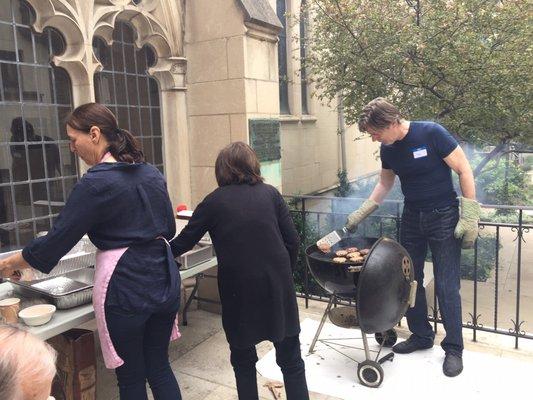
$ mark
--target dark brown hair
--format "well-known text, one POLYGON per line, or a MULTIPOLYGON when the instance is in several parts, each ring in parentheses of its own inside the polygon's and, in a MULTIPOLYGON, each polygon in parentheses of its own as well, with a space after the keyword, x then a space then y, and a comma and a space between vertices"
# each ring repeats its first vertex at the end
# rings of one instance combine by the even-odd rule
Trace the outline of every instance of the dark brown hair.
POLYGON ((401 121, 402 116, 399 110, 392 104, 382 97, 378 97, 367 104, 363 109, 359 117, 358 126, 360 132, 366 132, 370 129, 375 130, 379 130, 387 128, 393 123, 401 121))
POLYGON ((217 182, 219 186, 224 186, 234 184, 249 184, 251 185, 263 182, 260 172, 260 164, 254 150, 247 144, 243 142, 233 142, 220 151, 216 160, 215 167, 215 173, 217 182))
POLYGON ((93 126, 98 127, 106 139, 109 145, 108 150, 114 158, 118 161, 129 163, 140 162, 144 162, 144 156, 138 140, 129 131, 119 128, 117 120, 114 114, 104 105, 97 103, 88 103, 78 107, 70 113, 66 120, 66 124, 72 128, 80 131, 88 133, 93 126))

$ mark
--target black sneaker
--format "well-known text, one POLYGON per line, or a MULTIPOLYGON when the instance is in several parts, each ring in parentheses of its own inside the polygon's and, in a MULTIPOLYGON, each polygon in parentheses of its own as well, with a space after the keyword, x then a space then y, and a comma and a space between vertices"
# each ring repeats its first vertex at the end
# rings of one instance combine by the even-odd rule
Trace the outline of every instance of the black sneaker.
POLYGON ((463 356, 451 353, 446 353, 445 358, 443 365, 443 372, 446 376, 450 377, 454 377, 460 374, 463 369, 463 364, 462 357, 463 356))
POLYGON ((393 346, 392 348, 393 352, 401 354, 406 354, 411 353, 418 350, 422 350, 429 349, 433 347, 433 342, 428 340, 426 343, 413 335, 411 335, 408 339, 393 346))

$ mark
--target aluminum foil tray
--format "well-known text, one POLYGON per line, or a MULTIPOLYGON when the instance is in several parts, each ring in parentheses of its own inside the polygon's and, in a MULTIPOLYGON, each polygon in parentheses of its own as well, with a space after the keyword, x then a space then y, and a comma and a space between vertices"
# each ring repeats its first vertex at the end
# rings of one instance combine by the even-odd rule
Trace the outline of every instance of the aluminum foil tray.
POLYGON ((191 250, 183 254, 176 259, 181 265, 180 269, 185 270, 193 267, 203 262, 210 260, 214 256, 213 247, 211 244, 207 245, 202 243, 200 243, 191 250))
POLYGON ((94 268, 84 268, 77 270, 68 272, 61 276, 50 276, 44 279, 29 281, 10 282, 15 286, 15 291, 25 296, 32 297, 40 297, 55 305, 59 309, 68 309, 91 302, 94 277, 94 268))
POLYGON ((36 270, 32 270, 34 276, 33 280, 48 278, 52 276, 56 276, 63 275, 68 272, 94 266, 96 259, 96 248, 90 241, 87 236, 84 236, 66 255, 62 257, 57 265, 47 275, 36 270))
POLYGON ((86 284, 79 282, 65 276, 60 276, 53 278, 31 285, 35 289, 42 291, 48 294, 59 296, 73 293, 80 290, 88 288, 86 284))

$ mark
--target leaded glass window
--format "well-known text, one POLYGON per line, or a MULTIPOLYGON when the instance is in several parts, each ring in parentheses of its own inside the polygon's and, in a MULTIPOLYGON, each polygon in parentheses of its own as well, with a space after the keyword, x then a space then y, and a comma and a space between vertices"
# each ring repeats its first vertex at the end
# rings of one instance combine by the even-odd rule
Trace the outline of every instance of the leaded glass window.
POLYGON ((106 105, 114 112, 117 117, 120 127, 128 130, 140 140, 146 161, 154 165, 163 173, 163 145, 160 112, 159 87, 156 80, 148 74, 148 68, 155 64, 156 57, 152 49, 148 46, 138 49, 135 44, 135 32, 127 23, 117 22, 113 34, 113 46, 108 46, 102 38, 95 38, 93 45, 96 55, 103 66, 103 70, 95 74, 95 81, 96 101, 106 105))
POLYGON ((31 26, 34 20, 33 10, 26 2, 18 0, 0 0, 0 234, 0 252, 20 248, 30 241, 38 232, 49 230, 54 217, 58 215, 78 177, 77 162, 70 148, 63 121, 72 108, 71 84, 67 72, 51 65, 51 57, 64 52, 64 41, 59 33, 50 29, 41 34, 34 33, 31 26))

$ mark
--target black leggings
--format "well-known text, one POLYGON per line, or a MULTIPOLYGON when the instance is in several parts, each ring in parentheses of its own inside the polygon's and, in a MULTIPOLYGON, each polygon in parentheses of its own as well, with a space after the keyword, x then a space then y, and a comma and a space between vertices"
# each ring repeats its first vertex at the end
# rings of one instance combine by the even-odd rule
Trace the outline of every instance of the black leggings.
MULTIPOLYGON (((287 400, 309 400, 309 396, 306 382, 304 362, 301 357, 299 337, 295 336, 286 338, 282 341, 274 344, 276 351, 276 362, 280 367, 283 374, 287 400)), ((258 360, 255 346, 243 349, 237 348, 230 345, 231 355, 231 363, 234 369, 236 380, 239 400, 258 400, 257 375, 255 365, 258 360)))
POLYGON ((121 400, 147 400, 146 381, 149 383, 155 400, 181 400, 181 395, 179 387, 168 360, 168 350, 170 337, 177 310, 159 314, 136 314, 126 313, 112 307, 106 307, 106 319, 110 336, 118 355, 123 359, 124 364, 115 370, 118 381, 121 400))

